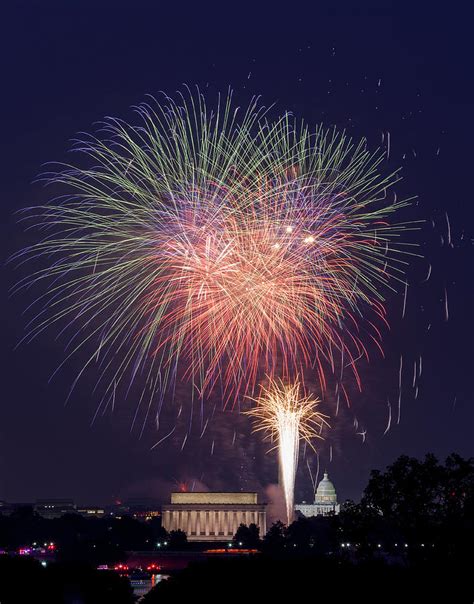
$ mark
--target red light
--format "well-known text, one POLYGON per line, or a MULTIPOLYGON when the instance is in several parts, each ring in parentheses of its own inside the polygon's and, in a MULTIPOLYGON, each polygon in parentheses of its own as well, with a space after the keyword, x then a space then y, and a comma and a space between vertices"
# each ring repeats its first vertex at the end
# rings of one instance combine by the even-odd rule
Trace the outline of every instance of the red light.
POLYGON ((115 570, 127 570, 128 568, 128 566, 123 564, 119 564, 115 566, 115 570))
POLYGON ((159 566, 153 563, 153 564, 148 565, 147 568, 148 571, 155 570, 156 570, 160 567, 159 566))

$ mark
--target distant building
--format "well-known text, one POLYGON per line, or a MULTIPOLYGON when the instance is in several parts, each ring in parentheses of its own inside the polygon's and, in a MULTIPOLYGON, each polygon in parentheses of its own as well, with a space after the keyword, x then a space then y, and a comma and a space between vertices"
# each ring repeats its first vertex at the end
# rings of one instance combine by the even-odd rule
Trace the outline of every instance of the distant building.
POLYGON ((155 518, 159 518, 161 515, 161 509, 151 509, 145 508, 147 509, 135 509, 131 514, 134 519, 147 522, 155 518))
POLYGON ((339 514, 340 506, 337 502, 337 497, 334 485, 328 478, 328 474, 326 471, 323 478, 318 485, 315 495, 314 503, 309 504, 305 502, 295 505, 295 511, 300 512, 304 517, 318 516, 320 515, 325 516, 332 512, 332 513, 339 514))
POLYGON ((106 513, 105 509, 101 507, 91 506, 78 506, 75 511, 76 513, 88 518, 92 517, 96 517, 100 518, 104 516, 106 513))
POLYGON ((123 502, 117 500, 113 506, 107 506, 106 513, 117 518, 128 516, 133 517, 134 519, 146 522, 161 516, 161 505, 155 500, 151 498, 134 498, 123 502))
POLYGON ((162 507, 162 526, 168 531, 180 529, 186 533, 189 541, 225 541, 232 539, 240 524, 249 525, 253 523, 259 527, 262 537, 266 532, 266 517, 265 504, 257 504, 257 493, 201 492, 173 492, 171 496, 171 504, 162 507))
POLYGON ((73 500, 69 499, 52 499, 50 500, 37 500, 33 507, 34 507, 34 511, 41 515, 42 517, 51 519, 54 518, 58 518, 65 514, 78 512, 76 506, 73 500))

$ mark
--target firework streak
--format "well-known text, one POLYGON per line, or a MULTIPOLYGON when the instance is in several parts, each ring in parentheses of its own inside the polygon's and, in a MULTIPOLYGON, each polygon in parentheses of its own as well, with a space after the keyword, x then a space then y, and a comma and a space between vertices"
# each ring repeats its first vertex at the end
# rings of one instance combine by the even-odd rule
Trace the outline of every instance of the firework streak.
POLYGON ((300 440, 304 440, 311 445, 314 438, 321 438, 320 433, 324 425, 328 425, 324 415, 315 410, 319 401, 309 396, 300 396, 300 384, 297 378, 291 385, 285 385, 280 381, 270 381, 268 388, 262 387, 262 394, 256 401, 256 406, 245 413, 255 419, 255 432, 264 431, 266 438, 276 443, 274 448, 278 448, 280 472, 280 483, 284 494, 287 519, 289 525, 293 518, 294 496, 294 487, 299 454, 299 446, 300 440))

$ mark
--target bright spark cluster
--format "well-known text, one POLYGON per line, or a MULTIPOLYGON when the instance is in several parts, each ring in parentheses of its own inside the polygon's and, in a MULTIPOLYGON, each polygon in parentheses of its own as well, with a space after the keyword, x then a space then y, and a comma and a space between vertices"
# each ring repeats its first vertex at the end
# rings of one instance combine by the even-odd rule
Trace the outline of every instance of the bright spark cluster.
POLYGON ((312 442, 313 438, 321 438, 321 433, 324 426, 328 426, 326 416, 317 411, 319 399, 300 394, 301 388, 300 382, 297 378, 292 384, 286 385, 280 380, 271 380, 268 387, 262 387, 260 396, 256 401, 256 406, 245 413, 255 419, 255 432, 263 431, 267 439, 274 443, 279 455, 280 482, 284 494, 287 520, 289 525, 293 517, 295 479, 298 462, 300 440, 304 440, 313 446, 312 442))

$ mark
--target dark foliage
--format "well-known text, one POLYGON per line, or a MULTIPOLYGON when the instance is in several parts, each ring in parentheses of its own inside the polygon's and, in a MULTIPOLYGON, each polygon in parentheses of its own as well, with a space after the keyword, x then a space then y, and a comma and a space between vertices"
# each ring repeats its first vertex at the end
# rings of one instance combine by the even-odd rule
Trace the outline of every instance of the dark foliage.
POLYGON ((408 544, 408 554, 412 557, 430 558, 439 557, 454 561, 470 557, 474 532, 474 458, 465 459, 455 454, 450 455, 443 466, 433 455, 429 454, 422 461, 402 455, 384 472, 373 471, 360 505, 350 504, 345 506, 340 518, 344 535, 351 535, 352 541, 368 543, 381 543, 382 547, 389 550, 402 541, 408 544))
POLYGON ((248 526, 243 524, 240 524, 233 538, 233 542, 234 546, 252 549, 259 548, 261 543, 260 541, 259 528, 256 524, 252 523, 248 526))
POLYGON ((27 604, 31 603, 64 604, 74 603, 89 604, 133 604, 133 594, 128 580, 112 572, 95 570, 89 566, 77 564, 50 564, 45 568, 37 561, 31 558, 0 556, 0 603, 5 604, 27 604))
POLYGON ((168 539, 168 545, 171 550, 179 550, 185 548, 187 545, 187 536, 185 532, 179 529, 170 531, 168 539))
POLYGON ((54 542, 57 546, 57 559, 66 562, 87 562, 94 565, 109 564, 124 561, 126 550, 154 550, 157 541, 168 541, 168 534, 156 520, 145 523, 126 516, 119 518, 86 518, 76 514, 68 514, 56 519, 44 519, 29 508, 21 508, 9 516, 0 516, 0 547, 10 550, 15 550, 20 547, 30 546, 34 543, 54 542))
POLYGON ((144 604, 162 604, 191 601, 204 601, 209 604, 226 602, 282 602, 285 598, 300 599, 311 598, 323 602, 339 603, 358 601, 366 603, 409 602, 414 594, 420 594, 419 602, 443 602, 442 594, 449 595, 447 601, 459 603, 472 601, 470 597, 474 590, 463 569, 458 567, 441 567, 437 569, 430 567, 411 568, 387 565, 376 561, 355 565, 348 562, 334 561, 319 557, 276 559, 259 554, 245 558, 222 560, 212 560, 202 563, 194 563, 174 577, 162 582, 144 597, 144 604))

